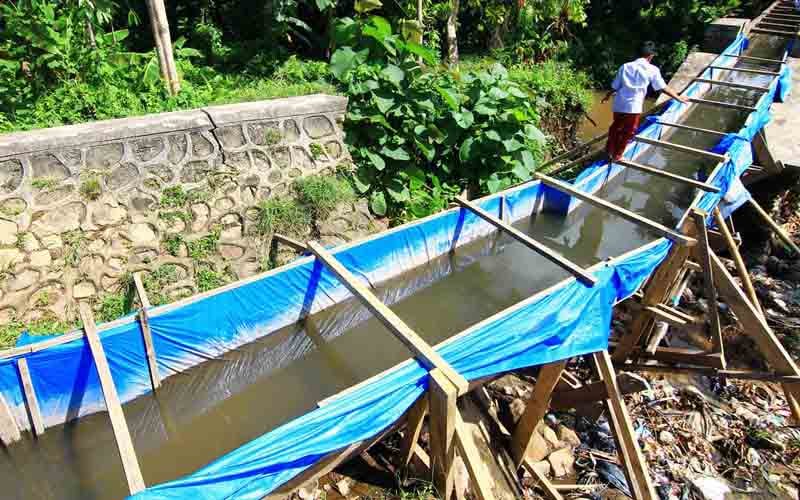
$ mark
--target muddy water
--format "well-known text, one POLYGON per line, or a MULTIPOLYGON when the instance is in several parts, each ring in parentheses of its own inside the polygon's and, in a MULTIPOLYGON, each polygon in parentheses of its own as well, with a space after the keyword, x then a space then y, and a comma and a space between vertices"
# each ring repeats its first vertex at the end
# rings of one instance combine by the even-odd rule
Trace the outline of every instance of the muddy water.
MULTIPOLYGON (((303 323, 294 325, 167 380, 157 395, 144 395, 124 407, 146 483, 151 485, 180 477, 291 419, 313 409, 316 402, 409 358, 408 351, 357 303, 351 299, 313 316, 303 323)), ((377 286, 376 294, 432 345, 566 277, 559 268, 507 237, 494 234, 377 286)), ((0 479, 4 485, 3 498, 26 499, 114 499, 126 496, 126 485, 107 415, 94 414, 71 424, 50 428, 40 440, 25 439, 0 455, 0 479)), ((516 227, 553 247, 585 267, 655 240, 655 235, 608 212, 585 205, 567 218, 543 213, 517 223, 516 227)), ((598 194, 611 201, 664 224, 674 225, 688 206, 695 192, 671 181, 630 170, 618 176, 598 194)), ((640 162, 690 176, 714 167, 712 161, 660 148, 650 148, 640 162)), ((727 132, 738 129, 746 113, 708 106, 695 106, 686 123, 727 132)), ((718 137, 675 129, 670 141, 709 148, 718 137)), ((719 87, 706 96, 710 99, 755 102, 755 93, 719 87)), ((775 57, 766 41, 755 41, 753 50, 766 57, 775 57)), ((737 80, 763 84, 765 76, 737 74, 737 80)))
MULTIPOLYGON (((609 127, 613 120, 613 113, 612 109, 613 97, 604 103, 602 101, 608 91, 602 90, 592 90, 592 100, 589 111, 587 113, 591 120, 584 117, 579 127, 577 134, 577 140, 580 142, 585 142, 607 132, 609 127)), ((649 97, 645 100, 644 109, 646 112, 656 104, 656 97, 649 97)))

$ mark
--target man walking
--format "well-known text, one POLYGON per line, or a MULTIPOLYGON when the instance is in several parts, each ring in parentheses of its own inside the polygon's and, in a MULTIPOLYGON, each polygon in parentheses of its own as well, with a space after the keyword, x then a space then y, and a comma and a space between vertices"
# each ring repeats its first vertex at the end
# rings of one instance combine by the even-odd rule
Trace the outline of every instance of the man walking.
POLYGON ((649 41, 644 43, 640 51, 640 57, 634 61, 626 63, 620 67, 612 84, 612 89, 604 98, 602 102, 606 102, 614 94, 613 109, 614 119, 610 127, 606 148, 607 155, 613 162, 620 159, 628 143, 637 131, 645 97, 649 86, 653 87, 655 91, 663 91, 668 95, 684 103, 690 102, 688 98, 681 96, 665 82, 658 67, 650 63, 656 54, 654 42, 649 41))

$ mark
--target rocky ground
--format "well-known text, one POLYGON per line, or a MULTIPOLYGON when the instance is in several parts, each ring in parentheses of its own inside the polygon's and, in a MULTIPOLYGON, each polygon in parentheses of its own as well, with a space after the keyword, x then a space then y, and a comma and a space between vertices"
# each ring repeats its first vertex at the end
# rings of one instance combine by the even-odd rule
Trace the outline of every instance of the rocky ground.
MULTIPOLYGON (((797 499, 800 486, 800 429, 789 425, 790 413, 780 385, 765 382, 730 380, 726 381, 693 374, 623 374, 620 384, 637 386, 637 391, 625 397, 637 434, 661 499, 721 500, 734 498, 797 499)), ((626 498, 629 494, 617 457, 608 422, 599 405, 588 405, 582 408, 549 413, 538 429, 535 448, 528 458, 555 483, 583 485, 579 488, 561 492, 567 498, 626 498)), ((746 208, 736 215, 734 228, 742 234, 744 257, 770 326, 796 360, 800 354, 800 258, 791 255, 746 208)), ((299 498, 437 498, 423 468, 416 479, 394 468, 400 436, 396 433, 357 459, 300 491, 299 498)), ((508 429, 513 428, 532 392, 536 369, 505 375, 469 397, 482 403, 489 419, 508 429)), ((729 369, 763 370, 767 368, 751 341, 743 333, 725 303, 719 303, 729 369)), ((755 196, 782 226, 800 243, 800 182, 793 180, 789 189, 755 196)), ((709 308, 698 279, 685 290, 679 309, 700 316, 709 308)), ((632 311, 623 306, 616 309, 613 323, 614 335, 622 334, 629 327, 632 311)), ((527 471, 518 477, 523 497, 543 498, 527 471)), ((590 371, 582 359, 569 366, 569 371, 579 380, 587 380, 590 371)), ((457 468, 457 488, 469 497, 467 473, 462 464, 457 468)), ((679 346, 683 342, 703 347, 703 339, 683 339, 670 335, 679 346)), ((735 276, 732 261, 724 261, 735 276)), ((504 445, 502 435, 493 445, 504 445)), ((427 438, 424 431, 421 440, 423 448, 427 438)))

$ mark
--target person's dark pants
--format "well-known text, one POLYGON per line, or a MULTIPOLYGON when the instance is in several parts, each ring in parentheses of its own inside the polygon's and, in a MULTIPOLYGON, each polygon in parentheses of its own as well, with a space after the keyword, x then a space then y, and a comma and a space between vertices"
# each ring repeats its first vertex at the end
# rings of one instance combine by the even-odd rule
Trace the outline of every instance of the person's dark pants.
POLYGON ((635 134, 639 125, 640 117, 640 113, 622 113, 614 112, 614 119, 609 129, 609 133, 606 146, 606 151, 610 159, 615 161, 620 159, 627 145, 635 134))

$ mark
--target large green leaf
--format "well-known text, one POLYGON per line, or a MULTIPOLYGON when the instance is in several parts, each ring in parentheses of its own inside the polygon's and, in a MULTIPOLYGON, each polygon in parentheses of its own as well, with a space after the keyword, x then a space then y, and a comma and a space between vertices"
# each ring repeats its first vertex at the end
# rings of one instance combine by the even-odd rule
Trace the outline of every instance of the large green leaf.
POLYGON ((373 98, 380 112, 386 114, 395 104, 395 99, 392 97, 383 97, 376 95, 373 98))
POLYGON ((398 84, 404 80, 405 74, 403 70, 397 66, 392 64, 388 64, 381 72, 381 75, 393 83, 398 84))
POLYGON ((437 58, 434 52, 417 43, 411 42, 406 43, 406 50, 411 53, 418 56, 428 65, 433 66, 437 64, 437 58))
POLYGON ((383 6, 381 0, 356 0, 354 5, 355 11, 361 14, 377 9, 383 6))
POLYGON ((390 196, 394 201, 401 203, 410 200, 410 193, 408 187, 403 184, 403 183, 396 179, 391 179, 387 184, 387 191, 390 196))
POLYGON ((383 170, 385 167, 385 162, 381 156, 369 151, 365 151, 366 155, 377 170, 383 170))
POLYGON ((331 72, 337 79, 342 80, 347 73, 355 66, 359 60, 359 54, 349 47, 344 47, 337 50, 331 57, 330 68, 331 72))
POLYGON ((468 110, 461 112, 452 112, 453 117, 458 126, 464 129, 467 129, 473 125, 474 121, 474 115, 468 110))
POLYGON ((530 124, 526 124, 524 128, 526 137, 531 140, 536 142, 543 145, 546 141, 546 136, 535 126, 530 124))
POLYGON ((529 171, 533 171, 536 166, 536 162, 533 155, 530 151, 524 150, 521 154, 522 161, 525 166, 529 171))
POLYGON ((496 174, 493 174, 486 182, 488 190, 492 193, 496 193, 502 189, 504 183, 499 179, 498 179, 496 174))
POLYGON ((459 158, 462 163, 466 163, 470 161, 472 153, 472 148, 474 141, 473 137, 469 137, 462 143, 459 149, 459 158))
POLYGON ((387 209, 387 205, 384 193, 382 192, 374 192, 370 199, 370 206, 373 212, 377 215, 382 216, 386 215, 387 209))
POLYGON ((501 142, 503 140, 502 139, 498 132, 494 130, 487 130, 489 131, 485 132, 485 136, 489 139, 497 142, 501 142))
POLYGON ((385 146, 381 149, 380 153, 385 156, 396 160, 401 161, 409 160, 411 158, 406 151, 402 147, 390 148, 385 146))
POLYGON ((438 87, 437 90, 447 105, 453 110, 457 110, 460 102, 457 91, 455 89, 443 87, 438 87))
POLYGON ((502 142, 506 151, 509 152, 513 152, 518 150, 524 147, 522 143, 513 138, 502 141, 502 142))
POLYGON ((522 163, 518 162, 514 162, 514 166, 512 169, 512 173, 521 180, 530 180, 530 172, 522 163))
POLYGON ((317 7, 320 11, 324 11, 335 4, 337 0, 315 0, 316 5, 317 7))

